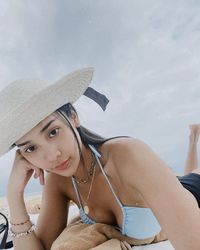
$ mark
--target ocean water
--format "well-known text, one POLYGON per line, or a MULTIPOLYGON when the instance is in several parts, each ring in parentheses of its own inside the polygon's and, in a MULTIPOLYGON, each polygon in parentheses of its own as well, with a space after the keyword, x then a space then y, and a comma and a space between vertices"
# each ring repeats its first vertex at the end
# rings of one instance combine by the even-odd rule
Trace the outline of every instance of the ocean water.
MULTIPOLYGON (((25 191, 25 195, 36 195, 41 193, 43 187, 39 184, 37 180, 33 179, 31 179, 26 187, 25 191)), ((0 185, 0 197, 4 197, 6 196, 6 192, 8 179, 2 179, 0 185)))
MULTIPOLYGON (((36 180, 33 178, 31 178, 31 179, 27 185, 25 190, 25 194, 27 195, 30 194, 37 194, 42 192, 42 190, 43 186, 41 186, 38 179, 36 180)), ((5 197, 6 195, 7 184, 8 180, 8 176, 3 175, 5 176, 4 177, 0 176, 0 197, 5 197)), ((180 171, 180 168, 175 168, 173 169, 174 173, 178 173, 182 174, 182 171, 180 171)))

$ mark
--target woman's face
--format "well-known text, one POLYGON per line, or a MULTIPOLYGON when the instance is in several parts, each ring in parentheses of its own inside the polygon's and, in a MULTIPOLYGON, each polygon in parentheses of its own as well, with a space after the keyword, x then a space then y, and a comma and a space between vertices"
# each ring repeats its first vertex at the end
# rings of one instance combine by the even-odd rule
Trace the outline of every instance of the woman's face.
MULTIPOLYGON (((78 146, 77 142, 69 125, 62 117, 55 113, 55 114, 50 115, 42 121, 29 132, 24 136, 17 141, 16 144, 19 148, 22 155, 28 161, 35 166, 44 170, 64 176, 68 177, 73 175, 77 170, 80 159, 79 153, 78 146), (67 163, 61 164, 66 161, 67 163)), ((76 127, 79 126, 79 121, 77 116, 74 116, 70 121, 75 130, 81 146, 82 145, 76 127)))

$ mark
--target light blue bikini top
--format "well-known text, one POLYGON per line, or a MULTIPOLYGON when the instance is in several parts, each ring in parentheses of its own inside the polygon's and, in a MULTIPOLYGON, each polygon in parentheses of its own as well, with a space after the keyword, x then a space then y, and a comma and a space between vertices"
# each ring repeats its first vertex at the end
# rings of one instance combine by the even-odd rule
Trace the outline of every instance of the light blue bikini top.
MULTIPOLYGON (((161 228, 151 209, 150 208, 134 207, 126 206, 122 204, 120 200, 117 196, 104 170, 101 163, 100 159, 98 159, 102 156, 97 151, 94 146, 90 145, 89 144, 90 149, 91 149, 95 156, 101 171, 107 182, 114 196, 122 211, 123 217, 122 223, 122 227, 120 228, 119 228, 122 234, 133 238, 140 239, 144 239, 149 238, 159 233, 161 229, 161 228)), ((76 181, 74 177, 72 177, 72 181, 77 197, 78 201, 80 205, 79 211, 80 213, 80 217, 83 223, 88 224, 92 224, 97 223, 87 215, 84 211, 76 181)))

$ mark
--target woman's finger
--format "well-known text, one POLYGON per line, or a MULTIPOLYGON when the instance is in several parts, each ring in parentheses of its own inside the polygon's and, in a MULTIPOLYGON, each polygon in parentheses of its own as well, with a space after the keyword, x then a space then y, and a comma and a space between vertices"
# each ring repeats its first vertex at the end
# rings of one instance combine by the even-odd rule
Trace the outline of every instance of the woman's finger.
POLYGON ((131 250, 132 249, 130 244, 125 241, 123 241, 124 245, 126 248, 126 249, 131 250))
POLYGON ((120 245, 122 250, 127 250, 127 249, 123 242, 121 241, 120 240, 120 245))
POLYGON ((39 177, 40 181, 40 184, 43 185, 45 184, 44 176, 44 172, 45 171, 41 170, 41 173, 39 177))
POLYGON ((38 177, 36 172, 35 170, 34 177, 36 179, 38 177))
POLYGON ((38 177, 40 174, 41 173, 41 169, 37 167, 36 167, 31 168, 35 171, 34 178, 38 178, 38 177))
POLYGON ((39 177, 40 184, 43 185, 44 185, 44 171, 41 169, 37 168, 36 170, 36 168, 34 169, 35 171, 34 177, 35 179, 39 177))

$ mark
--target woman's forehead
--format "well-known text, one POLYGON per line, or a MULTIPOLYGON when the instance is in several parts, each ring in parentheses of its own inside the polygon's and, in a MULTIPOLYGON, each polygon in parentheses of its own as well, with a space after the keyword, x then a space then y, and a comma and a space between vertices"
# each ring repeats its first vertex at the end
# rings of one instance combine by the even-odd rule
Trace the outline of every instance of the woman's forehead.
POLYGON ((52 114, 48 116, 40 122, 27 133, 22 137, 18 140, 17 140, 16 144, 19 144, 27 138, 29 137, 29 138, 34 135, 40 131, 47 125, 50 123, 55 122, 53 121, 59 120, 59 117, 54 114, 52 114))
POLYGON ((38 129, 36 128, 41 129, 41 127, 45 126, 49 121, 53 120, 57 120, 58 118, 59 117, 54 114, 52 114, 48 116, 36 125, 33 129, 38 129))

